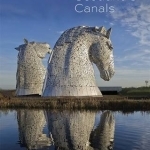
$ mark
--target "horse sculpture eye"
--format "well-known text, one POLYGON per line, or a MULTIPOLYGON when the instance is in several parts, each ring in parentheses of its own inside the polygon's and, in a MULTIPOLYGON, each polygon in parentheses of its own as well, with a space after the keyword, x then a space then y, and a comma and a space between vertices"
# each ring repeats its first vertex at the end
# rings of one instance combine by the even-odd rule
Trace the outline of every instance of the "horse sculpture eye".
POLYGON ((106 44, 110 50, 113 50, 113 47, 111 43, 106 42, 106 44))

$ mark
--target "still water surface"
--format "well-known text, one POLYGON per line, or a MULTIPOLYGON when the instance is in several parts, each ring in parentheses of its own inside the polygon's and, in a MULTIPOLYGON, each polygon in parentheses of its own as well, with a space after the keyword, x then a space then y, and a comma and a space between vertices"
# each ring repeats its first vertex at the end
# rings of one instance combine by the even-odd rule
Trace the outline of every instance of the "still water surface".
POLYGON ((140 112, 128 113, 105 111, 96 111, 98 112, 90 111, 67 111, 45 110, 22 110, 0 110, 0 150, 22 150, 29 149, 52 150, 150 150, 150 112, 140 112))

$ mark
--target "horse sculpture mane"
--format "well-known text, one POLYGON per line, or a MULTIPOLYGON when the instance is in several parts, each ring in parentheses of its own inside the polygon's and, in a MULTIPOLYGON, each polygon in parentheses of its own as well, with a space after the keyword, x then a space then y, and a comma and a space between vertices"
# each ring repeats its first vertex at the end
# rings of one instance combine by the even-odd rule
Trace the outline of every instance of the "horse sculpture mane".
POLYGON ((43 84, 45 76, 46 70, 43 64, 42 63, 42 58, 44 58, 47 53, 51 53, 50 47, 49 44, 45 43, 32 42, 28 42, 25 38, 24 43, 24 44, 16 48, 15 49, 19 51, 18 56, 18 64, 16 77, 17 81, 16 88, 16 95, 20 96, 21 95, 41 95, 43 84))
POLYGON ((100 72, 101 78, 108 81, 113 76, 114 72, 113 54, 113 50, 110 38, 111 29, 107 30, 103 27, 97 28, 99 27, 86 27, 78 26, 80 27, 75 27, 68 30, 63 33, 55 44, 52 57, 48 65, 46 78, 45 81, 43 93, 42 96, 102 96, 102 95, 97 86, 95 80, 94 71, 92 63, 96 64, 100 72))

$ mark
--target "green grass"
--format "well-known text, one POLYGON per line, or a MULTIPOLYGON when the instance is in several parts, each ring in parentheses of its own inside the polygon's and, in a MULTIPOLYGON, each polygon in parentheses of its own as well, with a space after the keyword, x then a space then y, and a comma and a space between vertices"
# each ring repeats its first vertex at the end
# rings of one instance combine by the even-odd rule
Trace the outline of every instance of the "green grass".
POLYGON ((129 88, 123 88, 121 92, 120 93, 121 95, 134 96, 150 96, 150 87, 142 87, 136 88, 133 87, 129 88))

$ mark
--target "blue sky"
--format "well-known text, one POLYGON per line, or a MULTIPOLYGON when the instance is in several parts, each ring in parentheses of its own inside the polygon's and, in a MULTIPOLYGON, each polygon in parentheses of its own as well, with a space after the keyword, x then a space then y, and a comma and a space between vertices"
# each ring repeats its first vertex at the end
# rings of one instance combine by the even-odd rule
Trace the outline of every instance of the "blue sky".
MULTIPOLYGON (((52 48, 59 37, 63 31, 69 28, 80 25, 95 26, 104 26, 107 28, 112 27, 112 32, 111 39, 114 47, 115 67, 115 74, 111 81, 107 82, 102 80, 96 67, 95 67, 95 73, 96 79, 98 86, 116 86, 129 87, 133 86, 136 87, 145 85, 145 80, 150 81, 150 11, 150 0, 94 0, 33 0, 0 0, 0 88, 8 88, 10 89, 15 88, 16 81, 17 57, 18 52, 14 48, 22 44, 23 42, 23 38, 27 38, 29 41, 46 42, 50 44, 52 48), (93 6, 104 8, 101 12, 91 11, 93 6), (113 12, 109 12, 106 7, 111 7, 115 8, 113 12), (85 7, 91 8, 90 12, 84 12, 85 7), (79 13, 78 11, 84 11, 79 13)), ((44 64, 46 64, 46 59, 44 59, 44 64)))

